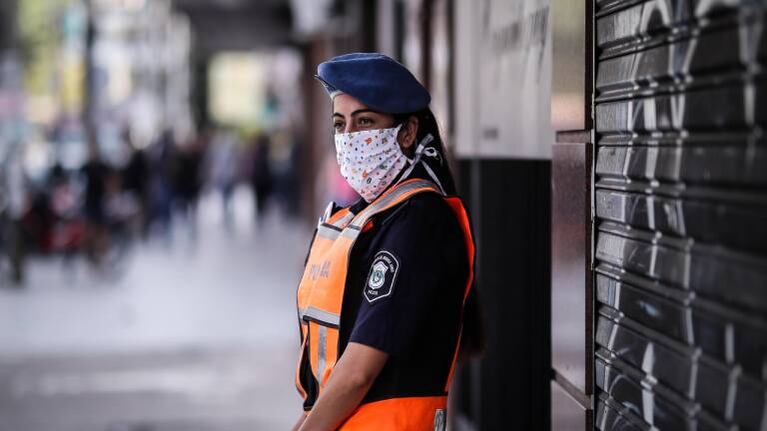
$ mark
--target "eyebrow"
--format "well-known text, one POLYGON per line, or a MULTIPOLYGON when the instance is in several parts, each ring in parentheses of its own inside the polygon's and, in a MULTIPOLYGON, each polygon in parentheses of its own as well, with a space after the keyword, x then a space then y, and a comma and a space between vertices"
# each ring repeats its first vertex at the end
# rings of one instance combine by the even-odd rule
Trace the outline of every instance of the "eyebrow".
MULTIPOLYGON (((351 113, 352 118, 353 117, 362 113, 369 113, 367 112, 374 113, 378 113, 378 112, 371 109, 365 108, 363 109, 356 110, 351 113)), ((337 112, 336 112, 334 113, 333 113, 332 117, 338 116, 343 118, 343 115, 337 112)))

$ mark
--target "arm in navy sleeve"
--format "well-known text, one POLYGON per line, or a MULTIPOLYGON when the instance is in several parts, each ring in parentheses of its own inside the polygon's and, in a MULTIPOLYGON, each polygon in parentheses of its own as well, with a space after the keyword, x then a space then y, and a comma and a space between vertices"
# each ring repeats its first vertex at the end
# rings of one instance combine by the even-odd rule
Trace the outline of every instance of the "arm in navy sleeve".
MULTIPOLYGON (((453 292, 445 291, 445 279, 452 274, 461 273, 462 265, 466 265, 465 248, 461 231, 454 215, 442 198, 436 195, 428 194, 412 198, 395 211, 381 228, 386 230, 374 254, 387 253, 396 259, 397 273, 389 295, 377 299, 364 295, 365 289, 375 282, 372 269, 359 290, 363 295, 360 309, 349 341, 373 347, 394 356, 406 355, 414 351, 414 346, 427 319, 437 319, 448 314, 446 308, 459 306, 463 292, 457 289, 453 292)), ((374 267, 378 259, 374 258, 369 266, 374 267)), ((385 285, 380 290, 385 290, 389 286, 385 285)), ((455 286, 461 283, 447 283, 455 286)))

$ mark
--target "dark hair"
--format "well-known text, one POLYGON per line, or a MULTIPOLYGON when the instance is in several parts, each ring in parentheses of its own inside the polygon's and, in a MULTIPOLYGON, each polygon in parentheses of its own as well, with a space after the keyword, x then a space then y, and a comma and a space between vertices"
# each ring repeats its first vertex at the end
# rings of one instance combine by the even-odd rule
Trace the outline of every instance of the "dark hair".
POLYGON ((418 130, 416 136, 416 142, 419 142, 430 133, 434 139, 428 146, 436 148, 439 152, 441 156, 441 162, 438 166, 430 165, 435 171, 445 191, 449 195, 455 195, 457 192, 454 179, 450 165, 450 159, 440 132, 440 128, 434 115, 430 108, 428 107, 413 113, 398 114, 394 114, 395 124, 403 124, 411 117, 418 119, 418 130))
MULTIPOLYGON (((442 157, 441 164, 429 164, 434 170, 447 194, 452 195, 457 194, 454 178, 450 166, 450 161, 440 131, 439 126, 431 109, 427 108, 414 113, 394 114, 395 124, 404 124, 411 116, 418 119, 418 130, 415 142, 419 142, 430 133, 434 139, 429 145, 438 149, 442 157)), ((472 287, 464 304, 463 325, 460 347, 460 354, 459 358, 463 361, 482 354, 484 350, 484 335, 482 314, 476 286, 472 287)))

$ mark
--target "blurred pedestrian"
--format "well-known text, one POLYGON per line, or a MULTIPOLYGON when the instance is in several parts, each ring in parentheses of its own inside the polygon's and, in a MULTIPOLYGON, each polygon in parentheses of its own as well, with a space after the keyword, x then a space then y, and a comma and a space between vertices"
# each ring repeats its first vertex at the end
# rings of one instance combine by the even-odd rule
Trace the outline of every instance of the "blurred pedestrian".
POLYGON ((123 142, 128 148, 129 156, 128 161, 122 172, 122 182, 123 190, 134 199, 138 207, 138 222, 141 233, 145 238, 148 233, 149 223, 149 206, 150 202, 149 185, 150 174, 149 163, 147 156, 143 149, 137 147, 132 139, 130 132, 126 130, 123 136, 123 142))
POLYGON ((222 200, 222 207, 225 226, 230 227, 233 220, 233 210, 231 204, 231 200, 235 187, 237 179, 238 155, 238 144, 237 139, 233 132, 230 131, 218 130, 214 136, 209 153, 209 158, 210 178, 213 185, 220 193, 222 200))
POLYGON ((23 218, 29 207, 27 180, 24 171, 22 160, 22 146, 19 142, 11 144, 6 161, 0 174, 4 173, 7 197, 7 223, 5 227, 4 237, 7 242, 4 246, 8 255, 11 266, 11 277, 14 284, 21 286, 24 280, 25 242, 25 235, 23 227, 23 218))
POLYGON ((70 275, 74 275, 74 257, 81 251, 86 232, 86 226, 81 217, 81 204, 80 197, 71 177, 67 171, 63 169, 61 165, 57 163, 53 168, 49 177, 50 207, 54 218, 53 237, 51 241, 51 248, 53 252, 62 256, 63 267, 70 275))
POLYGON ((251 182, 255 197, 255 211, 257 222, 261 225, 264 219, 269 201, 272 193, 274 180, 271 165, 271 140, 267 134, 261 133, 255 138, 253 161, 251 173, 251 182))
POLYGON ((177 209, 188 225, 192 239, 196 238, 196 230, 197 208, 202 182, 203 142, 203 137, 189 139, 186 144, 178 149, 175 154, 174 171, 174 184, 176 204, 177 209))
POLYGON ((165 130, 155 142, 150 146, 148 156, 150 170, 149 179, 149 224, 150 232, 157 233, 169 243, 171 238, 171 209, 173 198, 172 176, 173 168, 173 154, 175 146, 171 130, 165 130))
POLYGON ((82 173, 85 179, 84 213, 86 221, 86 255, 94 265, 99 266, 108 246, 108 233, 105 206, 106 189, 109 172, 109 167, 103 162, 96 137, 91 133, 88 143, 89 151, 89 158, 82 168, 82 173))
POLYGON ((299 212, 301 190, 300 190, 302 175, 300 167, 301 161, 301 148, 303 148, 300 142, 298 134, 294 133, 290 133, 289 161, 287 170, 284 179, 286 194, 286 215, 292 217, 296 217, 299 212))

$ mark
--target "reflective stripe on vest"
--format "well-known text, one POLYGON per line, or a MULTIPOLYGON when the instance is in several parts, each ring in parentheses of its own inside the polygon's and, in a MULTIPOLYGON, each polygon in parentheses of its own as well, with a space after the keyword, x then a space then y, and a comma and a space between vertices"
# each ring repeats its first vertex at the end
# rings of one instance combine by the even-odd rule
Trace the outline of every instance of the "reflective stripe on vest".
MULTIPOLYGON (((348 208, 322 218, 316 232, 297 294, 297 303, 304 343, 301 349, 307 349, 311 371, 319 385, 319 393, 321 394, 338 359, 340 317, 349 262, 349 255, 356 240, 369 220, 377 214, 392 208, 419 193, 429 192, 441 194, 437 186, 428 180, 412 179, 401 183, 390 189, 355 216, 348 208)), ((384 415, 392 421, 390 426, 383 426, 380 417, 375 423, 375 429, 387 430, 430 429, 440 411, 444 416, 445 396, 429 397, 399 398, 363 405, 352 415, 341 429, 348 430, 364 429, 372 423, 359 418, 384 415), (402 406, 396 414, 379 410, 383 407, 402 406), (403 426, 412 422, 418 426, 403 426)), ((465 301, 473 280, 474 246, 467 215, 459 198, 445 197, 446 201, 456 216, 463 231, 467 247, 470 271, 464 296, 465 301)), ((457 343, 452 366, 445 387, 446 393, 452 378, 458 351, 457 343)), ((298 375, 297 382, 301 396, 307 397, 298 375)), ((299 361, 304 357, 301 353, 299 361)))

